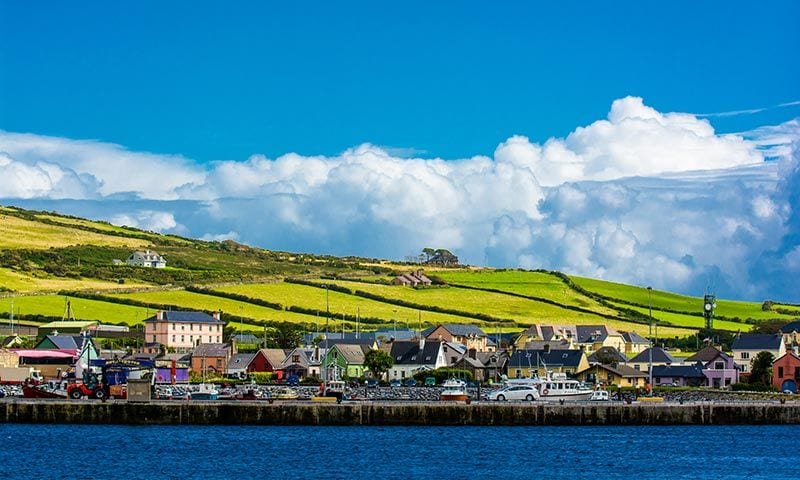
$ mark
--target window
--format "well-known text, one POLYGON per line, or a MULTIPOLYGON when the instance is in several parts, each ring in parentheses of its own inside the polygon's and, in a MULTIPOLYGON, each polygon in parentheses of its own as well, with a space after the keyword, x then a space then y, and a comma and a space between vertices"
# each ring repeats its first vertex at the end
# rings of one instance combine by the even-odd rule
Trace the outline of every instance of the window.
POLYGON ((720 361, 716 361, 714 365, 714 369, 719 370, 721 370, 725 368, 724 366, 724 362, 720 361))
POLYGON ((520 369, 516 369, 516 378, 521 378, 521 371, 520 369))
POLYGON ((182 324, 181 326, 181 330, 184 331, 185 329, 185 325, 182 324))
POLYGON ((181 335, 181 342, 184 342, 185 340, 185 336, 183 335, 181 335))
POLYGON ((152 342, 156 342, 156 335, 152 335, 152 342))
POLYGON ((175 342, 176 340, 176 335, 173 334, 172 337, 172 342, 175 342))
POLYGON ((193 331, 193 328, 194 324, 190 324, 190 331, 193 331))
POLYGON ((778 368, 778 377, 782 378, 784 375, 784 368, 780 366, 778 368))
POLYGON ((749 359, 750 357, 750 353, 748 352, 741 352, 740 358, 743 359, 749 359))
POLYGON ((296 354, 292 356, 292 362, 295 363, 299 363, 299 354, 296 354))
POLYGON ((794 375, 796 379, 799 378, 800 378, 800 367, 795 367, 795 375, 794 375))
POLYGON ((401 378, 405 378, 405 374, 406 372, 404 371, 399 372, 401 373, 401 378))
POLYGON ((221 337, 219 336, 217 336, 217 342, 221 342, 221 337))

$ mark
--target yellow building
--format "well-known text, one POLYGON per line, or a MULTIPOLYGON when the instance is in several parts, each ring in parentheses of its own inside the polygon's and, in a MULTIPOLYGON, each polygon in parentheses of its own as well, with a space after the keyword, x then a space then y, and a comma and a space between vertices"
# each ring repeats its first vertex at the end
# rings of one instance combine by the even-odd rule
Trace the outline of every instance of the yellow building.
POLYGON ((598 384, 607 386, 612 385, 620 387, 643 387, 647 381, 648 374, 623 364, 615 364, 609 365, 595 364, 577 373, 577 379, 584 382, 598 384))
POLYGON ((508 378, 525 378, 535 375, 546 377, 547 372, 562 373, 572 376, 590 366, 585 353, 581 350, 575 349, 546 349, 544 350, 518 350, 509 358, 507 372, 508 378))

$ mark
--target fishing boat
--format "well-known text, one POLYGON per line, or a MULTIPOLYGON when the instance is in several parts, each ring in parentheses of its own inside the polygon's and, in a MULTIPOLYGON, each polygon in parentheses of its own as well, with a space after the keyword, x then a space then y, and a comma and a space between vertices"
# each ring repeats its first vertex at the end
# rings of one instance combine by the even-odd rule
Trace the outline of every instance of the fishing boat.
POLYGON ((539 392, 540 400, 553 402, 572 401, 583 401, 587 400, 592 396, 593 390, 585 386, 579 381, 567 378, 566 374, 548 372, 547 378, 536 377, 507 380, 506 384, 513 385, 517 384, 526 385, 534 385, 539 392))
POLYGON ((211 384, 206 384, 204 383, 199 385, 199 389, 190 393, 190 398, 193 400, 217 400, 219 395, 219 391, 211 384))
POLYGON ((440 394, 439 400, 444 401, 470 401, 470 396, 467 390, 467 386, 465 381, 457 379, 449 379, 442 384, 444 389, 440 394))
POLYGON ((35 398, 58 399, 66 399, 67 395, 65 390, 61 389, 57 385, 49 383, 41 383, 33 381, 27 381, 22 386, 23 398, 35 398))

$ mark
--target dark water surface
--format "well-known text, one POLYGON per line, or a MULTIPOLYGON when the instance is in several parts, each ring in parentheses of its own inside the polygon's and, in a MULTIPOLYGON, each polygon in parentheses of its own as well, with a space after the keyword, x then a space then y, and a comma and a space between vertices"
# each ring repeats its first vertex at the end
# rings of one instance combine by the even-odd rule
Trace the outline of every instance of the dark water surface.
POLYGON ((34 425, 1 425, 0 430, 0 478, 38 479, 42 478, 153 479, 388 479, 544 479, 747 479, 800 478, 796 446, 800 427, 785 426, 609 427, 200 427, 179 426, 159 427, 34 425))

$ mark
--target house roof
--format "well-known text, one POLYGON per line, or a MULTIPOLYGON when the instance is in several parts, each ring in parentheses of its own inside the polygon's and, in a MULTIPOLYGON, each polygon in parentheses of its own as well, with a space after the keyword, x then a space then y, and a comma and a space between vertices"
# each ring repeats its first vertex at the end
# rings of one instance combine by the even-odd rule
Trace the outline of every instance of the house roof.
MULTIPOLYGON (((652 362, 657 363, 680 363, 674 357, 660 347, 652 347, 652 362)), ((633 358, 628 361, 631 363, 648 363, 650 360, 650 353, 651 348, 647 348, 633 358)))
POLYGON ((597 364, 577 373, 582 373, 593 368, 597 368, 605 370, 624 378, 645 378, 649 376, 649 374, 635 369, 627 365, 621 364, 611 364, 605 365, 601 364, 597 364))
MULTIPOLYGON (((353 338, 351 339, 329 339, 327 342, 327 347, 331 348, 334 346, 350 345, 365 346, 371 346, 376 341, 372 338, 361 338, 357 339, 353 338)), ((322 346, 326 346, 326 341, 323 340, 320 344, 322 346)))
POLYGON ((228 363, 228 368, 234 369, 237 368, 247 368, 254 358, 256 354, 254 353, 240 353, 240 354, 233 355, 228 363))
MULTIPOLYGON (((220 320, 215 319, 214 317, 204 312, 194 311, 163 311, 163 321, 189 323, 199 323, 220 324, 225 323, 220 320)), ((154 322, 158 321, 156 315, 155 315, 145 320, 145 322, 154 322)))
POLYGON ((587 358, 590 363, 624 363, 628 361, 628 358, 614 347, 605 346, 600 348, 594 352, 587 358))
POLYGON ((528 350, 543 350, 547 348, 554 349, 569 349, 570 343, 566 340, 537 340, 526 342, 523 349, 528 350))
POLYGON ((425 341, 423 351, 420 353, 419 342, 413 341, 396 341, 391 344, 390 353, 394 361, 394 365, 432 365, 436 362, 439 351, 442 347, 442 342, 436 341, 425 341))
POLYGON ((621 332, 622 336, 626 343, 630 343, 649 344, 649 340, 635 332, 631 331, 629 332, 621 332))
POLYGON ((283 363, 287 356, 285 351, 281 349, 273 348, 266 349, 260 349, 259 351, 266 359, 270 365, 274 368, 279 368, 283 363))
MULTIPOLYGON (((57 349, 64 350, 79 350, 82 348, 85 337, 78 335, 47 335, 37 344, 35 348, 39 349, 41 344, 45 341, 48 340, 54 344, 57 349)), ((93 342, 90 338, 88 342, 93 342)))
POLYGON ((251 345, 258 344, 261 342, 258 337, 254 335, 249 333, 243 334, 242 333, 234 335, 235 341, 240 344, 247 344, 251 345))
POLYGON ((577 337, 577 343, 592 343, 605 341, 609 334, 616 332, 603 325, 576 325, 577 337))
POLYGON ((192 353, 192 357, 227 357, 229 349, 229 345, 222 343, 201 343, 196 347, 192 353))
POLYGON ((334 347, 344 358, 347 364, 354 365, 363 365, 365 358, 365 349, 363 345, 345 344, 341 344, 334 347))
POLYGON ((99 322, 95 321, 54 321, 39 326, 40 329, 49 329, 53 330, 58 329, 65 329, 72 328, 83 329, 92 326, 98 325, 99 322))
POLYGON ((706 363, 712 360, 718 356, 723 352, 714 347, 709 345, 692 355, 688 357, 683 361, 686 363, 693 363, 698 362, 706 363))
POLYGON ((703 369, 703 365, 698 363, 693 365, 656 365, 652 367, 653 377, 691 378, 704 378, 703 369))
POLYGON ((781 327, 780 331, 785 334, 795 332, 800 332, 800 320, 795 320, 781 327))
POLYGON ((429 327, 422 332, 423 336, 427 337, 438 328, 442 327, 454 336, 469 336, 486 337, 487 335, 482 329, 472 324, 441 324, 434 327, 429 327))
POLYGON ((732 343, 731 348, 734 350, 778 350, 783 339, 782 335, 778 334, 739 334, 732 343))
POLYGON ((582 350, 574 349, 554 349, 549 351, 541 350, 518 350, 509 358, 508 367, 513 368, 535 366, 553 366, 578 367, 585 354, 582 350))

